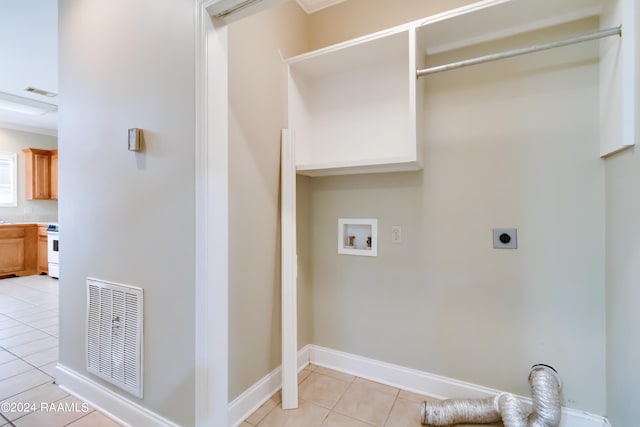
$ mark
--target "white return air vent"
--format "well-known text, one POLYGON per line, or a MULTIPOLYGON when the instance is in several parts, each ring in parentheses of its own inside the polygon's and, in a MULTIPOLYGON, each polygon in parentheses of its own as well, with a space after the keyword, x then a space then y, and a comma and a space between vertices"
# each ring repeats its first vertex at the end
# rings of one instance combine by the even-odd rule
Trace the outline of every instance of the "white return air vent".
POLYGON ((143 396, 142 379, 143 289, 89 278, 87 282, 87 367, 88 371, 140 398, 143 396))

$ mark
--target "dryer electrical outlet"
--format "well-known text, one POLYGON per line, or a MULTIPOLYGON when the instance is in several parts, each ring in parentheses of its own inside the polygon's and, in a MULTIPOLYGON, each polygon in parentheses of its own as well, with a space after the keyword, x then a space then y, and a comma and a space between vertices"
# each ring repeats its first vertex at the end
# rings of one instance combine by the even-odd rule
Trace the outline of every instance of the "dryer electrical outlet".
POLYGON ((498 249, 517 249, 517 228, 493 228, 493 248, 498 249))

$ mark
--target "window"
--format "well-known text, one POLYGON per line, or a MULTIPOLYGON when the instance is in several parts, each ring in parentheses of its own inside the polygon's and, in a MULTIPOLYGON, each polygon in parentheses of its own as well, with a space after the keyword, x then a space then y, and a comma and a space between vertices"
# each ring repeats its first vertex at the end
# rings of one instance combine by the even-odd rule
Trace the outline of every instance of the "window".
POLYGON ((15 153, 0 152, 0 207, 13 207, 17 206, 17 154, 15 153))

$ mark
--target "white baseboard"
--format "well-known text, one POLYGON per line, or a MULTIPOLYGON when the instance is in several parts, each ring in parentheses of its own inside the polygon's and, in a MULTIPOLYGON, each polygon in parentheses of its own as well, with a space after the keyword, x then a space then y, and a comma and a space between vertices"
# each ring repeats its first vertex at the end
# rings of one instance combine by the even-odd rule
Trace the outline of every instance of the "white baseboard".
MULTIPOLYGON (((492 396, 502 391, 433 374, 375 360, 314 345, 310 345, 308 349, 310 362, 322 366, 410 391, 442 399, 455 398, 484 398, 492 396)), ((560 427, 611 427, 607 419, 601 416, 569 408, 563 408, 562 417, 560 427)), ((531 398, 518 396, 525 402, 531 403, 531 398)))
MULTIPOLYGON (((425 372, 314 345, 307 345, 298 352, 298 366, 299 370, 311 363, 406 390, 442 399, 455 398, 487 398, 502 391, 425 372)), ((229 426, 236 427, 281 388, 281 369, 277 368, 229 404, 229 426)), ((561 427, 612 427, 607 419, 603 417, 569 408, 563 408, 561 427)), ((531 404, 531 398, 519 396, 526 403, 531 404)))
MULTIPOLYGON (((280 366, 252 386, 231 402, 229 403, 228 414, 229 426, 236 427, 241 423, 272 396, 282 387, 282 371, 280 366)), ((298 372, 309 364, 309 344, 298 351, 298 372)))
MULTIPOLYGON (((298 351, 298 367, 299 371, 311 363, 410 391, 439 398, 483 398, 492 396, 501 391, 368 358, 313 345, 307 345, 298 351)), ((66 391, 83 400, 124 426, 147 427, 179 427, 174 423, 127 399, 96 382, 58 363, 56 370, 56 382, 66 391)), ((279 390, 282 384, 281 370, 279 366, 227 405, 229 426, 236 427, 279 390)), ((611 427, 609 421, 601 416, 564 407, 560 427, 611 427)), ((530 398, 520 397, 526 402, 530 402, 530 398)))
POLYGON ((85 376, 80 374, 65 366, 58 363, 56 370, 56 383, 65 391, 88 403, 123 426, 142 427, 179 427, 177 424, 129 400, 85 376))
POLYGON ((311 363, 347 373, 417 393, 440 399, 444 399, 463 396, 471 399, 491 397, 500 391, 472 384, 388 363, 318 346, 312 345, 309 350, 311 363))

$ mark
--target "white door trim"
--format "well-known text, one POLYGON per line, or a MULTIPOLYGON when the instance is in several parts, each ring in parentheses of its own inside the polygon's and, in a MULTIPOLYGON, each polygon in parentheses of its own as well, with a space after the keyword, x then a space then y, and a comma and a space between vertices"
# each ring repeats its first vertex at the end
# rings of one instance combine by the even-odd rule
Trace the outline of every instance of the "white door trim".
POLYGON ((196 101, 195 110, 196 151, 195 168, 196 199, 195 306, 195 426, 227 427, 228 397, 228 128, 227 27, 223 22, 211 19, 206 9, 214 0, 195 0, 196 11, 195 94, 196 101))
MULTIPOLYGON (((195 111, 196 155, 195 162, 196 212, 195 229, 196 233, 195 268, 195 426, 227 427, 229 422, 228 409, 228 363, 229 342, 228 338, 229 238, 229 176, 228 147, 229 143, 228 68, 228 29, 225 21, 211 17, 207 8, 220 0, 195 0, 196 13, 195 92, 195 111)), ((296 344, 295 255, 295 217, 292 234, 288 240, 293 242, 293 283, 287 287, 287 307, 283 309, 288 325, 283 332, 288 355, 293 356, 286 360, 284 375, 287 384, 286 403, 291 407, 297 406, 296 344)), ((283 0, 264 0, 238 14, 237 19, 278 4, 283 0)), ((292 179, 293 197, 288 203, 295 214, 295 171, 292 179)))

